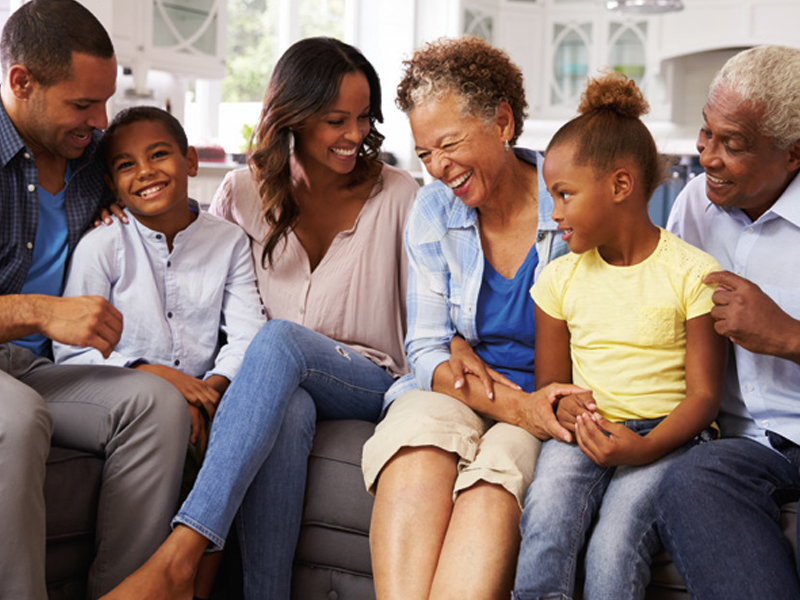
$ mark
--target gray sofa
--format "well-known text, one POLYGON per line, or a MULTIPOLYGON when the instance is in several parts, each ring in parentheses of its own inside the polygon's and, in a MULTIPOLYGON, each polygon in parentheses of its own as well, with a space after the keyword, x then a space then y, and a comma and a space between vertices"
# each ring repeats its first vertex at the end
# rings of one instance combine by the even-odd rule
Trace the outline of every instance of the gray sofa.
MULTIPOLYGON (((360 466, 361 448, 375 426, 364 421, 333 421, 319 424, 309 463, 309 473, 303 524, 297 549, 293 585, 293 600, 366 600, 375 598, 372 582, 368 535, 372 500, 364 489, 360 466)), ((48 516, 47 577, 50 600, 78 600, 84 598, 86 570, 92 558, 94 519, 102 460, 84 453, 53 448, 49 459, 45 488, 48 516)), ((688 600, 680 578, 666 554, 662 553, 654 560, 652 580, 647 593, 647 600, 688 600)), ((228 553, 216 598, 234 600, 242 595, 236 583, 235 553, 228 553)), ((784 506, 783 517, 784 527, 796 550, 796 504, 784 506)))

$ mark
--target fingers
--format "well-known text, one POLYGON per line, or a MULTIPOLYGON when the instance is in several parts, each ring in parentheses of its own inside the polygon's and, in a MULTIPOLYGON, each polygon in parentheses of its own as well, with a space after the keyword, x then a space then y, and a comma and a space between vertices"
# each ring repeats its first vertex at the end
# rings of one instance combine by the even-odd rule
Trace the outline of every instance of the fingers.
POLYGON ((189 403, 194 406, 203 410, 207 415, 209 419, 213 418, 216 412, 220 396, 218 392, 203 381, 195 380, 198 385, 192 385, 191 388, 183 389, 184 396, 189 403))
POLYGON ((576 419, 580 415, 597 410, 597 406, 591 393, 580 393, 578 394, 571 394, 561 397, 558 401, 556 415, 559 422, 569 430, 574 432, 576 419))
MULTIPOLYGON (((111 213, 124 223, 128 223, 127 215, 123 211, 125 204, 118 200, 117 203, 114 203, 109 206, 109 209, 111 213)), ((106 224, 110 224, 110 217, 106 224)))
POLYGON ((498 383, 505 386, 515 390, 522 390, 521 386, 518 385, 502 374, 498 372, 491 368, 487 367, 487 371, 489 375, 494 383, 498 383))
POLYGON ((552 404, 546 397, 536 403, 537 419, 547 434, 552 438, 567 442, 571 442, 573 439, 572 433, 561 424, 556 417, 552 404))
POLYGON ((742 285, 747 283, 747 280, 729 271, 716 271, 706 275, 703 280, 707 285, 717 285, 722 286, 730 290, 734 290, 742 285))
POLYGON ((566 429, 554 416, 545 423, 545 428, 549 435, 554 439, 560 440, 569 443, 573 442, 573 433, 566 429))
POLYGON ((112 215, 118 218, 122 223, 129 223, 127 216, 123 210, 125 206, 121 201, 117 201, 117 203, 110 204, 108 208, 101 208, 96 219, 95 219, 93 224, 95 228, 100 226, 100 224, 111 225, 113 222, 112 215))
POLYGON ((487 396, 490 400, 494 400, 493 379, 487 371, 487 367, 481 362, 476 364, 472 370, 472 373, 479 378, 484 387, 487 396))
POLYGON ((587 393, 591 394, 591 391, 572 384, 552 383, 542 388, 546 392, 552 404, 554 403, 564 396, 575 394, 587 393))
POLYGON ((197 407, 190 404, 189 409, 191 420, 191 425, 190 442, 193 444, 197 442, 204 428, 204 424, 202 415, 197 407))
POLYGON ((453 378, 455 389, 461 389, 465 383, 465 368, 462 360, 451 354, 449 361, 449 364, 453 378))
POLYGON ((577 418, 576 427, 576 438, 581 449, 587 456, 597 464, 602 466, 608 451, 606 447, 610 442, 597 422, 590 415, 582 415, 577 418))

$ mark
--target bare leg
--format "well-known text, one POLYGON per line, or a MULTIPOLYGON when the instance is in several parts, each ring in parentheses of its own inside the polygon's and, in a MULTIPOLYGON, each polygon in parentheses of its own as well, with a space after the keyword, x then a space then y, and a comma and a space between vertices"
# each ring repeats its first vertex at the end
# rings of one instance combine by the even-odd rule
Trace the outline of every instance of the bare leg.
POLYGON ((452 511, 452 492, 456 475, 456 455, 437 448, 427 447, 405 448, 399 451, 383 470, 378 483, 370 531, 371 551, 377 598, 381 600, 427 600, 452 511))
POLYGON ((430 595, 430 599, 509 599, 513 584, 518 550, 520 542, 519 523, 521 512, 516 498, 502 487, 491 483, 480 482, 460 493, 455 502, 430 595))
POLYGON ((198 567, 209 541, 193 529, 178 525, 159 548, 145 564, 128 577, 119 586, 101 598, 108 600, 191 600, 193 596, 194 581, 198 567))

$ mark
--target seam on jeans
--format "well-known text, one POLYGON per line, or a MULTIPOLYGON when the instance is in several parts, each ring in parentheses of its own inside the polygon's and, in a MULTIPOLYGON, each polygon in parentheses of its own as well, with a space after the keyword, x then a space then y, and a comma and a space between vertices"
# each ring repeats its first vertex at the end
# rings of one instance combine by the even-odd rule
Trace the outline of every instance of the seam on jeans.
POLYGON ((330 380, 338 383, 350 389, 373 394, 378 394, 383 397, 385 390, 383 391, 352 384, 324 371, 315 369, 306 369, 306 378, 312 374, 321 375, 330 380))
POLYGON ((572 530, 572 538, 569 552, 570 568, 567 570, 572 573, 567 573, 562 585, 562 589, 569 589, 571 584, 573 594, 576 583, 578 559, 586 544, 588 532, 591 530, 592 524, 597 515, 597 511, 591 514, 588 522, 583 532, 580 531, 581 523, 585 523, 589 509, 589 498, 593 497, 596 488, 604 478, 610 471, 609 480, 613 475, 615 467, 600 467, 600 473, 589 489, 582 507, 581 514, 581 518, 575 520, 572 530), (579 545, 577 542, 582 532, 584 538, 579 545))
POLYGON ((173 520, 173 526, 176 524, 181 524, 194 530, 210 541, 213 546, 212 550, 223 550, 226 541, 220 536, 196 521, 183 515, 177 514, 173 520))

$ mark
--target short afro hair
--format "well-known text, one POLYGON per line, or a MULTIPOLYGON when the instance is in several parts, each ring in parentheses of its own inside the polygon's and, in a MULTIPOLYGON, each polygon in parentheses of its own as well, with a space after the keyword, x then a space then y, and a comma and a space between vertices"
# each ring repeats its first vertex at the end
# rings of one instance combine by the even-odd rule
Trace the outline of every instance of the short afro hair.
POLYGON ((466 36, 458 38, 443 38, 427 44, 415 52, 411 59, 404 61, 404 75, 397 89, 397 106, 407 115, 417 106, 452 93, 456 94, 460 104, 467 114, 480 117, 487 121, 493 119, 499 105, 504 102, 510 106, 514 117, 514 136, 508 141, 513 145, 522 132, 528 106, 525 96, 523 75, 518 66, 513 63, 505 52, 474 36, 466 36))

